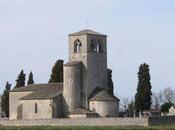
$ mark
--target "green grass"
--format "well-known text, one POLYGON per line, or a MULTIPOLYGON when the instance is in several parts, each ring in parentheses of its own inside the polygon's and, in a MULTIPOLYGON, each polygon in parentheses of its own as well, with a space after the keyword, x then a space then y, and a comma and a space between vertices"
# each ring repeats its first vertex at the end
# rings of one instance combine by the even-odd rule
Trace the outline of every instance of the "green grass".
POLYGON ((158 126, 148 127, 132 126, 103 126, 105 127, 100 126, 102 127, 98 126, 94 127, 95 126, 80 126, 66 127, 46 126, 26 127, 0 127, 0 130, 175 130, 175 125, 170 125, 168 126, 158 126))

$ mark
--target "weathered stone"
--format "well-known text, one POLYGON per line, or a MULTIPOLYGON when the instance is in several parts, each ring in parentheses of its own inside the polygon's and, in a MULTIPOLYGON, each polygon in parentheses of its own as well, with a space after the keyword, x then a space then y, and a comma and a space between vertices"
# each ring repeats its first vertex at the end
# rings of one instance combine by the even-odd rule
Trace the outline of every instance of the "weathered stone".
MULTIPOLYGON (((16 88, 10 91, 10 119, 48 119, 64 117, 70 117, 70 113, 74 110, 82 108, 88 111, 91 110, 95 110, 94 113, 98 113, 102 117, 113 117, 118 116, 119 106, 119 99, 113 95, 109 95, 107 91, 108 90, 107 81, 107 37, 106 35, 89 30, 82 30, 82 31, 75 33, 69 35, 69 62, 64 65, 64 83, 42 84, 35 85, 31 85, 24 87, 20 88, 16 88), (99 96, 100 93, 93 93, 98 88, 103 89, 100 99, 104 99, 99 101, 99 97, 97 98, 96 94, 99 96)), ((84 117, 78 113, 76 116, 75 114, 71 117, 84 117)), ((85 117, 91 117, 91 115, 87 116, 87 113, 85 117)))

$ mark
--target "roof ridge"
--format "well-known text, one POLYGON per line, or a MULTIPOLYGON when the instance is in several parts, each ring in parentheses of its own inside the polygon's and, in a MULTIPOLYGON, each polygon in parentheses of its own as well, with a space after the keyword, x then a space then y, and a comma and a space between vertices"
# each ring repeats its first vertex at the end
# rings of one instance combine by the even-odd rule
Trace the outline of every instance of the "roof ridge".
POLYGON ((45 87, 50 87, 61 86, 59 85, 63 86, 63 83, 62 82, 58 82, 56 83, 52 83, 38 84, 32 84, 30 85, 17 88, 13 88, 13 89, 9 91, 11 92, 16 92, 31 91, 36 91, 45 87))
POLYGON ((24 87, 29 86, 37 85, 41 85, 54 84, 63 84, 63 82, 55 82, 53 83, 42 83, 32 84, 24 86, 24 87))
POLYGON ((100 91, 99 91, 95 94, 94 95, 94 96, 89 98, 90 101, 96 100, 97 101, 108 101, 119 100, 116 96, 110 93, 106 90, 105 89, 100 91))
POLYGON ((106 36, 106 35, 92 30, 88 29, 82 29, 84 30, 80 30, 80 31, 69 34, 69 36, 73 36, 84 35, 88 34, 93 35, 97 35, 106 36))

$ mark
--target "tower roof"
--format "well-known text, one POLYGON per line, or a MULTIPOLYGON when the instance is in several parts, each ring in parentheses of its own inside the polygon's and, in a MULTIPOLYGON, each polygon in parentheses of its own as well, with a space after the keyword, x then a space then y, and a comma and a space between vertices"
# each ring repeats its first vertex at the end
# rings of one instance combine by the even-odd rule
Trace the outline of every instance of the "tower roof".
POLYGON ((95 91, 94 89, 94 96, 92 97, 90 97, 90 101, 109 101, 120 100, 118 98, 111 94, 112 93, 107 92, 107 90, 99 88, 98 87, 95 91))
POLYGON ((63 65, 66 67, 73 66, 75 66, 81 64, 83 62, 77 61, 72 61, 74 62, 69 62, 63 65))
POLYGON ((92 35, 96 35, 107 36, 105 34, 99 33, 98 32, 86 29, 84 30, 83 30, 73 33, 69 34, 69 36, 74 36, 85 35, 89 35, 87 34, 92 35))
POLYGON ((97 114, 95 112, 88 110, 84 108, 75 108, 77 109, 72 109, 74 110, 70 111, 70 114, 97 114))

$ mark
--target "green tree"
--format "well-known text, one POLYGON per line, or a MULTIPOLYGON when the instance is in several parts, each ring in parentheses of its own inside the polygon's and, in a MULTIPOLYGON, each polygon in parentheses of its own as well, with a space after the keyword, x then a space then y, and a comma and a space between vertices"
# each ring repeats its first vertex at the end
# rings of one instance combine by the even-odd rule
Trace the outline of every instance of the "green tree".
POLYGON ((11 83, 10 85, 8 81, 7 80, 5 88, 3 92, 3 94, 1 98, 2 100, 1 104, 2 112, 6 114, 4 115, 7 117, 9 117, 9 91, 11 87, 11 83))
POLYGON ((128 105, 128 107, 129 117, 133 117, 134 115, 134 113, 135 109, 134 111, 135 107, 134 104, 135 106, 135 104, 133 100, 131 100, 131 101, 128 105))
POLYGON ((113 90, 114 86, 113 88, 112 74, 112 70, 111 69, 107 69, 107 78, 108 92, 111 93, 113 95, 114 95, 113 90))
POLYGON ((16 81, 16 85, 15 88, 24 87, 25 85, 25 77, 26 73, 25 75, 23 70, 21 70, 20 74, 18 76, 16 81))
POLYGON ((174 104, 170 102, 168 102, 161 105, 161 112, 164 113, 168 113, 170 108, 172 108, 170 107, 174 105, 174 104))
POLYGON ((29 76, 28 80, 27 85, 34 84, 33 75, 32 70, 29 74, 29 76))
POLYGON ((137 92, 135 96, 135 108, 137 112, 141 111, 142 112, 145 110, 150 110, 150 107, 152 103, 151 98, 152 93, 151 90, 152 86, 151 88, 151 84, 150 79, 151 81, 149 70, 149 65, 145 63, 143 64, 141 64, 139 68, 138 77, 138 81, 137 92))
POLYGON ((62 60, 57 60, 55 64, 52 69, 52 73, 50 77, 49 83, 59 82, 63 82, 63 65, 64 61, 62 60))

